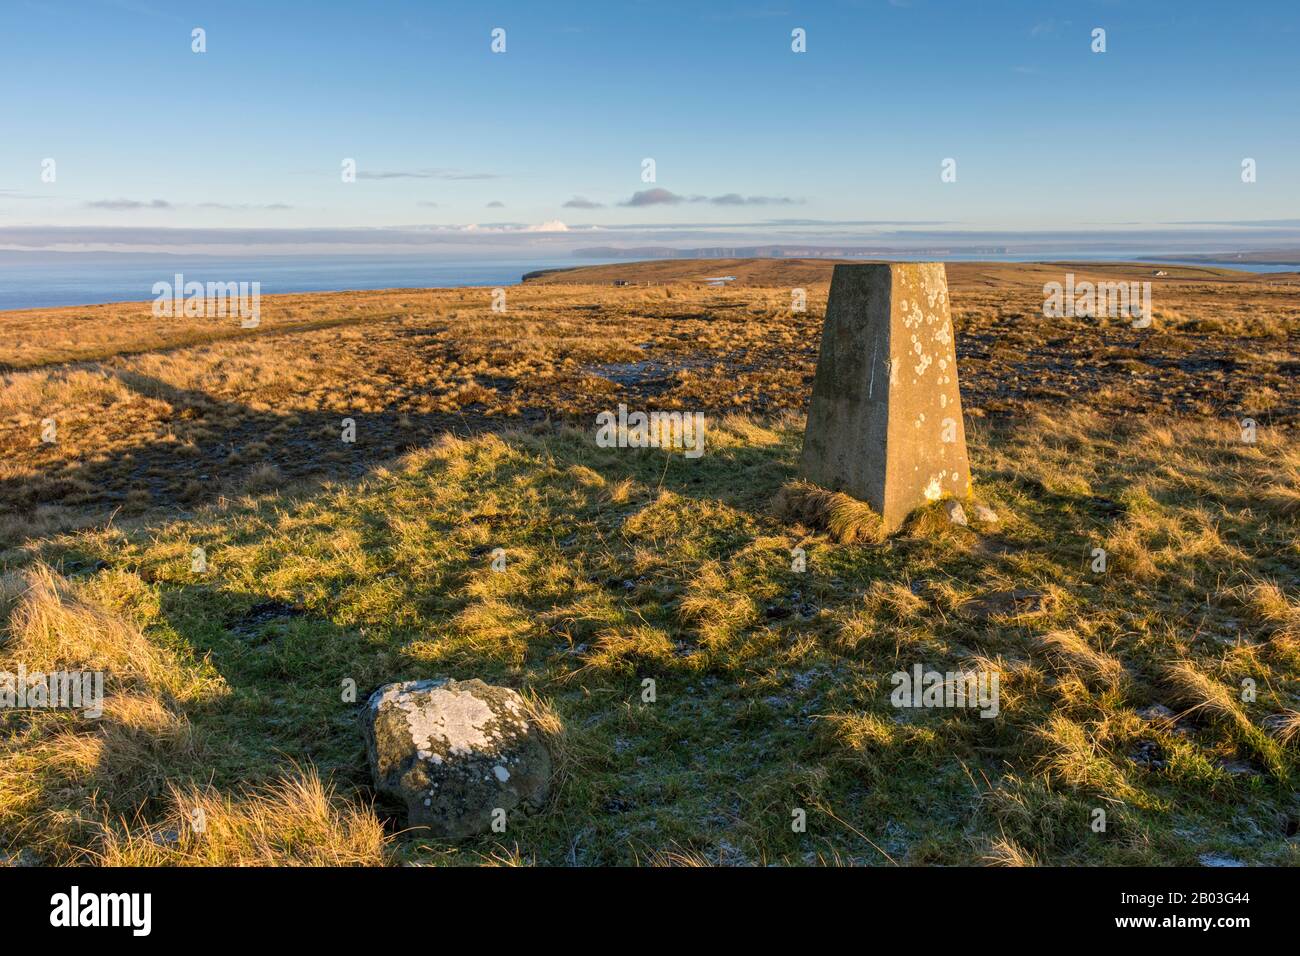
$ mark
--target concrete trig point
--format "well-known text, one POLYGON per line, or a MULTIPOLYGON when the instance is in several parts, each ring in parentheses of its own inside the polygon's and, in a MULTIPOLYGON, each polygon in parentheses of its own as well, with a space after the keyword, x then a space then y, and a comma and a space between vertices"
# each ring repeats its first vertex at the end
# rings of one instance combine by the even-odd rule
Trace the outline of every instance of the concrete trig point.
POLYGON ((800 476, 824 488, 844 492, 869 503, 881 515, 886 531, 895 531, 913 509, 943 497, 968 497, 971 487, 944 264, 940 263, 899 263, 895 264, 837 264, 834 269, 800 466, 800 476))

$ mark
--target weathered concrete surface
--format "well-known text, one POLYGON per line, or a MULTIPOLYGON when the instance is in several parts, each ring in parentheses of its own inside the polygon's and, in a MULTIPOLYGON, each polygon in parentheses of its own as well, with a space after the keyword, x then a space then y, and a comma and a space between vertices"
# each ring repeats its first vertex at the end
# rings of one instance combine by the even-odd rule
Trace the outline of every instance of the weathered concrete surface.
POLYGON ((835 265, 800 465, 801 476, 822 487, 844 492, 869 503, 881 514, 886 531, 896 530, 913 509, 944 497, 968 497, 971 486, 945 272, 943 263, 900 263, 835 265))

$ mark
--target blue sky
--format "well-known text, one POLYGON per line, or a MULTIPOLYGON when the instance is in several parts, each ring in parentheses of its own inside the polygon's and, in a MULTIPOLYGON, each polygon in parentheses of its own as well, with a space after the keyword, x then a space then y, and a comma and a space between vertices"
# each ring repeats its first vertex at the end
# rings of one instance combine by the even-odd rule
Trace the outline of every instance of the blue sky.
POLYGON ((881 0, 794 2, 409 2, 97 0, 0 0, 0 163, 0 247, 20 234, 47 238, 58 230, 234 230, 420 226, 455 237, 510 234, 520 241, 564 228, 632 241, 724 236, 768 242, 790 228, 772 220, 811 220, 799 234, 870 234, 877 227, 836 223, 886 222, 880 229, 1033 230, 1300 218, 1300 3, 881 0), (1244 157, 1257 160, 1258 182, 1240 182, 1244 157), (191 52, 192 28, 206 29, 207 53, 191 52), (344 158, 357 160, 358 181, 339 181, 344 158), (955 158, 957 182, 940 182, 940 163, 955 158), (791 30, 807 32, 807 53, 791 52, 791 30), (1106 29, 1106 53, 1090 51, 1093 28, 1106 29), (491 30, 506 30, 506 53, 491 52, 491 30), (657 182, 640 180, 644 157, 656 160, 657 182), (56 160, 56 182, 41 182, 41 161, 56 160))

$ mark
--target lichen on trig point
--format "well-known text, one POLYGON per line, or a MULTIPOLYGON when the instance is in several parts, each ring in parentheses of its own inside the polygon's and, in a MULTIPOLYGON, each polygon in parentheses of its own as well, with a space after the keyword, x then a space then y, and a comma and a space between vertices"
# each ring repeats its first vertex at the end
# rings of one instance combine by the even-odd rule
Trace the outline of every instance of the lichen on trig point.
POLYGON ((881 516, 886 531, 897 530, 912 510, 944 497, 967 498, 971 488, 945 270, 943 263, 836 264, 832 279, 800 467, 800 476, 822 487, 846 493, 869 503, 881 516))

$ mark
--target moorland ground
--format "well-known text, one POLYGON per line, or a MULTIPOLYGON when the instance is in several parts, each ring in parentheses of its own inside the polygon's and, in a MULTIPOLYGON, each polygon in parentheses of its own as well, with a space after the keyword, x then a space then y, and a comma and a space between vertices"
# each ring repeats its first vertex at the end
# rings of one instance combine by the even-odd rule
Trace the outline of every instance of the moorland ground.
POLYGON ((0 314, 0 611, 6 619, 0 669, 104 668, 110 693, 104 718, 19 710, 0 714, 0 849, 11 862, 1066 863, 1297 863, 1300 706, 1300 277, 1173 266, 952 263, 948 269, 975 493, 1001 520, 962 529, 923 515, 889 541, 854 541, 850 521, 821 521, 788 507, 832 264, 824 261, 660 261, 547 274, 507 290, 506 312, 492 312, 490 289, 402 290, 265 297, 258 329, 227 320, 152 317, 148 302, 0 314), (357 722, 358 702, 382 682, 431 676, 478 677, 527 692, 559 758, 551 805, 500 833, 453 847, 407 830, 371 792, 357 722), (596 447, 593 418, 623 401, 633 408, 705 411, 707 454, 596 447), (994 669, 1001 675, 1001 714, 893 708, 890 675, 918 663, 937 670, 994 669), (1152 281, 1153 326, 1135 330, 1124 318, 1043 318, 1043 283, 1080 278, 1152 281), (792 288, 807 289, 807 312, 791 312, 792 288), (699 280, 720 273, 737 279, 722 289, 699 280), (194 548, 203 547, 209 569, 192 571, 194 548), (806 551, 807 571, 792 570, 793 548, 806 551), (1094 572, 1094 548, 1108 552, 1106 572, 1094 572))

